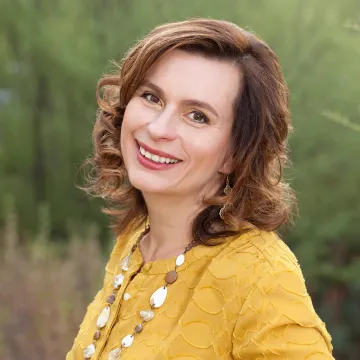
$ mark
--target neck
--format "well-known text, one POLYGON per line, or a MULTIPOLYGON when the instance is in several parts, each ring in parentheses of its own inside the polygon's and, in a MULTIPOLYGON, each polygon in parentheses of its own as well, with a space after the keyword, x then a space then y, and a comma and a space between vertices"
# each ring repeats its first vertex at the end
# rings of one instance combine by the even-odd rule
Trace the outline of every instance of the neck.
POLYGON ((177 255, 184 251, 186 247, 192 240, 192 221, 203 207, 202 203, 199 197, 191 196, 169 196, 168 194, 148 193, 142 192, 143 196, 147 206, 150 225, 150 231, 148 235, 144 237, 141 246, 145 261, 152 261, 161 258, 168 258, 177 255))
POLYGON ((191 230, 192 220, 200 209, 200 205, 186 198, 172 198, 159 196, 158 194, 143 194, 148 210, 150 225, 150 232, 144 239, 142 246, 146 258, 151 259, 170 257, 182 252, 192 239, 191 230))
POLYGON ((214 177, 209 181, 199 190, 182 193, 166 193, 142 192, 148 211, 150 226, 150 231, 140 243, 140 247, 146 262, 158 259, 164 259, 175 256, 183 252, 188 244, 193 240, 192 233, 192 223, 200 211, 204 209, 203 199, 213 195, 217 192, 219 185, 219 177, 214 177))

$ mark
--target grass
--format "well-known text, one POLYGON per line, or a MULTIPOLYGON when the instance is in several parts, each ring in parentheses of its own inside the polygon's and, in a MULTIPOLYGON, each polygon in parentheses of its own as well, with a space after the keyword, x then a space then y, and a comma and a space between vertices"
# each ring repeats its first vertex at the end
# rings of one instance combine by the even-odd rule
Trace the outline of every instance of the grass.
POLYGON ((104 273, 104 258, 99 247, 95 227, 90 227, 88 236, 85 240, 74 233, 66 243, 53 243, 40 232, 37 238, 28 240, 20 239, 17 232, 17 221, 15 213, 10 213, 5 225, 0 234, 0 358, 5 360, 24 359, 44 359, 63 360, 70 349, 88 305, 91 300, 101 286, 104 273))

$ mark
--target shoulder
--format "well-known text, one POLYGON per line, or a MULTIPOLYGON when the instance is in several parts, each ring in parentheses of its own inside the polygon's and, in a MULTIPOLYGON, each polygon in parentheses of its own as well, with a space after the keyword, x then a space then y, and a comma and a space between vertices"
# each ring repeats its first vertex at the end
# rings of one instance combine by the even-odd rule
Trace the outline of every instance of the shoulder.
POLYGON ((247 295, 250 292, 269 293, 270 289, 280 288, 303 296, 307 296, 307 291, 304 278, 298 261, 294 253, 285 243, 275 231, 252 230, 247 233, 235 238, 229 243, 224 252, 224 261, 234 262, 238 276, 240 276, 239 282, 241 286, 239 291, 245 291, 247 295))
POLYGON ((249 251, 258 259, 263 260, 269 264, 269 266, 274 267, 281 265, 290 266, 297 266, 298 262, 294 254, 290 249, 275 231, 266 231, 255 229, 257 230, 252 230, 234 239, 229 244, 229 249, 240 255, 245 252, 248 253, 249 251))
POLYGON ((302 280, 303 278, 297 258, 289 247, 285 243, 275 231, 265 231, 256 229, 240 235, 230 238, 226 244, 222 245, 223 249, 214 260, 217 265, 221 268, 225 267, 232 270, 234 274, 247 275, 246 277, 249 282, 253 282, 258 280, 264 275, 270 273, 275 274, 279 271, 292 271, 302 280))
POLYGON ((252 230, 247 233, 234 238, 229 243, 224 245, 224 249, 213 260, 209 266, 209 270, 215 279, 233 279, 231 284, 234 295, 237 299, 238 308, 244 310, 252 307, 254 303, 264 305, 267 301, 273 308, 287 306, 289 303, 301 301, 302 305, 308 308, 313 320, 314 310, 307 289, 304 278, 296 257, 289 247, 283 241, 276 232, 272 232, 256 230, 252 230))
MULTIPOLYGON (((250 232, 235 239, 227 247, 226 261, 234 261, 237 265, 237 276, 238 280, 236 292, 238 300, 239 311, 234 337, 239 342, 248 333, 259 341, 263 341, 264 334, 278 334, 280 339, 285 333, 295 337, 300 337, 310 336, 316 346, 325 354, 332 350, 331 337, 327 331, 325 325, 316 313, 307 289, 304 278, 296 257, 292 251, 276 233, 257 230, 250 232)), ((241 343, 247 346, 255 340, 250 338, 241 343)))
POLYGON ((237 288, 236 292, 239 300, 240 312, 246 318, 253 315, 256 319, 263 318, 263 322, 270 321, 274 323, 284 321, 286 324, 289 320, 302 326, 316 326, 323 332, 325 337, 329 339, 323 323, 316 313, 307 289, 305 280, 296 256, 276 232, 254 230, 235 239, 229 244, 226 258, 236 262, 238 278, 237 288))
POLYGON ((228 298, 237 297, 238 310, 242 307, 247 299, 255 299, 269 293, 271 288, 278 295, 282 296, 283 290, 301 296, 307 297, 307 291, 304 278, 296 257, 290 249, 279 236, 276 232, 256 230, 252 230, 241 235, 229 238, 226 243, 222 244, 216 255, 212 259, 207 268, 211 281, 226 294, 228 298))

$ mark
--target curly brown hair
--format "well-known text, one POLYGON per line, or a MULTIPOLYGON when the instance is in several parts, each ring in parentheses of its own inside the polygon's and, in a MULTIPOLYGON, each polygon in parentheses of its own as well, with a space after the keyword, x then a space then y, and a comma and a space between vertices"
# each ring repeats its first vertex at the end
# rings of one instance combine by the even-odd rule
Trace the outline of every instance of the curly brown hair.
POLYGON ((193 220, 192 229, 193 238, 199 243, 211 245, 221 242, 220 238, 241 234, 253 228, 270 231, 274 231, 281 225, 290 223, 297 208, 294 192, 283 179, 283 168, 290 162, 288 156, 288 135, 292 130, 288 99, 288 89, 283 77, 278 58, 266 43, 253 34, 228 21, 197 18, 184 21, 165 24, 157 27, 131 48, 117 67, 116 72, 103 76, 99 81, 97 87, 97 99, 99 107, 93 132, 94 154, 82 164, 91 166, 91 170, 86 174, 87 186, 80 188, 95 196, 104 198, 108 206, 101 210, 113 218, 111 226, 119 236, 127 229, 135 229, 146 221, 148 214, 146 204, 140 191, 132 186, 128 179, 120 148, 120 135, 125 108, 151 67, 172 49, 179 49, 210 58, 220 59, 237 65, 243 76, 243 83, 240 88, 235 105, 235 117, 232 130, 233 164, 230 179, 232 190, 228 195, 224 194, 222 185, 214 197, 203 199, 205 207, 193 220), (226 202, 233 205, 226 207, 225 222, 219 217, 219 211, 226 202))

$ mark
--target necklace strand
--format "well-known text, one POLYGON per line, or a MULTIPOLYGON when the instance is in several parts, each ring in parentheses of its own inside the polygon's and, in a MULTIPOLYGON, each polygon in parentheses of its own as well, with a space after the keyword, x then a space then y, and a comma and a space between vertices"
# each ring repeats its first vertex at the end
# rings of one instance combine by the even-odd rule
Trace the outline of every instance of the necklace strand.
MULTIPOLYGON (((121 344, 110 351, 108 355, 108 360, 118 360, 123 349, 131 346, 133 342, 135 335, 139 333, 143 330, 143 324, 154 318, 154 309, 161 307, 165 302, 167 295, 167 289, 169 284, 173 284, 177 279, 178 275, 176 269, 184 263, 185 259, 185 254, 192 248, 198 244, 193 239, 181 254, 176 257, 174 270, 168 272, 165 277, 165 284, 153 293, 150 298, 150 310, 141 310, 139 314, 142 320, 135 327, 133 332, 122 339, 121 344)), ((97 320, 97 329, 93 337, 93 341, 83 351, 84 360, 89 360, 96 350, 95 345, 101 334, 101 330, 105 327, 110 317, 111 305, 115 302, 116 296, 124 280, 124 274, 129 268, 131 257, 132 255, 139 246, 140 240, 150 231, 150 225, 148 224, 142 232, 135 243, 132 247, 129 254, 123 258, 120 264, 121 266, 121 272, 114 277, 113 284, 113 293, 107 297, 107 305, 100 313, 97 320)))

